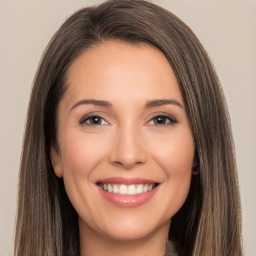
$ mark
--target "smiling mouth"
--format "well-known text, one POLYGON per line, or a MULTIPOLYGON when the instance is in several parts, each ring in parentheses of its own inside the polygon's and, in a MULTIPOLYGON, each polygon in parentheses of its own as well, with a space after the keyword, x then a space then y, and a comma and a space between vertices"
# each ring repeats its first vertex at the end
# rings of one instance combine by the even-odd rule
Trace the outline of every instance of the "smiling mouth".
POLYGON ((145 184, 132 184, 128 185, 122 184, 115 184, 98 182, 96 185, 100 187, 103 190, 107 192, 122 195, 137 195, 149 192, 154 189, 159 185, 159 183, 145 184))

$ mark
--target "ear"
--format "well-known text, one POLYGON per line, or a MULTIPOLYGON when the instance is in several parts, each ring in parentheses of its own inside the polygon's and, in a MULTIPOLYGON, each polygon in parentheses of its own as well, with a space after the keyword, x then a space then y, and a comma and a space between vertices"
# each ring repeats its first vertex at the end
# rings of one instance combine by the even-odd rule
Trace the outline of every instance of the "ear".
POLYGON ((192 170, 192 175, 196 175, 195 176, 200 174, 199 170, 192 170))
POLYGON ((52 165, 56 176, 60 178, 63 177, 63 171, 61 159, 60 153, 58 149, 57 149, 55 145, 54 147, 53 144, 50 149, 50 156, 52 165))
POLYGON ((192 170, 192 175, 196 175, 200 174, 200 165, 198 155, 199 154, 195 153, 193 165, 192 170))

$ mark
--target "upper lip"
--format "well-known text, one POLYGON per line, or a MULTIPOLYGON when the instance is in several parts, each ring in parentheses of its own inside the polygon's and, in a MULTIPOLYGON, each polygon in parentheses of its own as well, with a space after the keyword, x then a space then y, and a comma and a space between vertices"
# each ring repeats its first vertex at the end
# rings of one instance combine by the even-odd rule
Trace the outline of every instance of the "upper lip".
POLYGON ((151 184, 160 183, 149 179, 148 179, 137 177, 110 177, 108 178, 102 179, 97 181, 96 183, 100 183, 117 184, 131 185, 134 184, 151 184))

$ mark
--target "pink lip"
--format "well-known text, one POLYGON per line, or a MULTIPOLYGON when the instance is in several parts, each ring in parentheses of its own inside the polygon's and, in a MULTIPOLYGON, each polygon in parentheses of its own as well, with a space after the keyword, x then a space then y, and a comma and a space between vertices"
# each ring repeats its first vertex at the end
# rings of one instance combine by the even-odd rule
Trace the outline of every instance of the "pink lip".
POLYGON ((103 198, 107 200, 113 204, 120 207, 129 208, 137 207, 142 205, 149 201, 154 195, 157 191, 159 187, 158 185, 157 187, 152 190, 148 192, 137 195, 121 195, 113 193, 108 192, 103 190, 99 187, 98 188, 100 192, 100 193, 103 197, 103 198))
MULTIPOLYGON (((131 208, 140 206, 148 202, 157 192, 160 186, 159 185, 152 190, 151 191, 136 195, 122 195, 109 192, 102 189, 98 186, 97 186, 100 193, 104 199, 117 206, 125 208, 131 208)), ((121 184, 129 185, 134 184, 149 184, 158 183, 151 180, 146 179, 142 178, 133 178, 115 177, 111 177, 113 178, 102 179, 104 180, 99 180, 97 183, 121 184)))
POLYGON ((130 185, 133 184, 148 184, 159 183, 159 182, 147 179, 136 177, 111 177, 109 178, 108 178, 97 181, 97 183, 101 183, 118 184, 130 185))

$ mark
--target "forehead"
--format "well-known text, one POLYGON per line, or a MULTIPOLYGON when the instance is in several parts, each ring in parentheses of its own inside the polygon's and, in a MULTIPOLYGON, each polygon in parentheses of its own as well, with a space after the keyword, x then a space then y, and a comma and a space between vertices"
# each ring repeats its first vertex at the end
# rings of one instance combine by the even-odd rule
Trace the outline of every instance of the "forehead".
POLYGON ((162 52, 153 46, 143 43, 134 44, 118 41, 107 41, 96 45, 82 53, 73 63, 68 71, 67 82, 68 87, 67 94, 73 97, 100 98, 108 98, 109 100, 123 97, 132 99, 139 98, 158 98, 175 97, 182 102, 182 98, 177 80, 171 66, 162 52))

